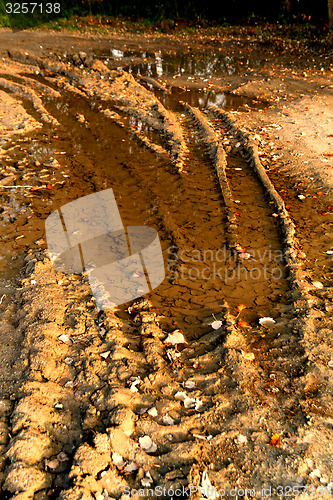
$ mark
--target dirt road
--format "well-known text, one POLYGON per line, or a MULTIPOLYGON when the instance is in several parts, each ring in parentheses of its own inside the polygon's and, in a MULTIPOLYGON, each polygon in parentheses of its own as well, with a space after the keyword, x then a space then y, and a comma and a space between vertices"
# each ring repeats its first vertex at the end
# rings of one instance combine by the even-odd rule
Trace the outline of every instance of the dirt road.
POLYGON ((186 498, 283 498, 291 495, 307 499, 329 497, 333 488, 332 461, 332 392, 333 388, 332 315, 333 308, 332 169, 332 67, 326 52, 309 51, 301 57, 298 44, 279 40, 268 44, 223 37, 116 35, 104 37, 35 32, 10 32, 0 32, 1 217, 2 239, 0 315, 2 361, 0 373, 1 498, 30 499, 186 498), (124 226, 151 226, 159 232, 167 274, 161 285, 143 298, 104 311, 98 309, 86 274, 64 274, 53 269, 48 255, 44 221, 51 213, 78 198, 112 187, 124 226))

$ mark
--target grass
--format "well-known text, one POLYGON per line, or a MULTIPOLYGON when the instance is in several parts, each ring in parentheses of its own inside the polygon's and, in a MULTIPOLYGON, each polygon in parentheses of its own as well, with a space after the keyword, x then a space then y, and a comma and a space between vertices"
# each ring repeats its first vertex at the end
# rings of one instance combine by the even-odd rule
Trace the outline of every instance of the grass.
POLYGON ((185 35, 220 36, 233 37, 256 40, 263 43, 268 42, 275 38, 281 38, 299 41, 319 41, 324 44, 332 45, 332 35, 324 23, 318 24, 311 23, 308 19, 294 19, 295 22, 290 23, 285 19, 272 23, 252 17, 239 24, 232 25, 226 19, 219 22, 210 22, 204 19, 192 21, 182 19, 174 21, 175 20, 134 19, 127 17, 97 16, 84 16, 72 15, 68 17, 48 19, 37 14, 33 16, 19 15, 9 17, 0 7, 0 27, 7 27, 15 29, 48 29, 58 31, 66 30, 72 32, 78 32, 84 34, 95 34, 106 35, 119 32, 123 33, 156 34, 185 35))

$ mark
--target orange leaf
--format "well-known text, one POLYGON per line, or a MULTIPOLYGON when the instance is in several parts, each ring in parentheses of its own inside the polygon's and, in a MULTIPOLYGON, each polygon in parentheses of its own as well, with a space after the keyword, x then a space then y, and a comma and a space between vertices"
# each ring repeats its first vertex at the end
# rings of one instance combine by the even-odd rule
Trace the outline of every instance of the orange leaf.
POLYGON ((247 250, 243 248, 239 245, 238 244, 235 248, 237 252, 245 253, 246 251, 247 250))
POLYGON ((270 444, 270 445, 275 446, 277 446, 281 444, 280 436, 279 434, 275 434, 271 437, 270 444))
POLYGON ((246 309, 246 305, 242 304, 240 304, 237 308, 237 310, 239 313, 243 310, 246 309))
POLYGON ((52 186, 49 184, 47 184, 46 187, 48 189, 52 189, 52 186))
POLYGON ((242 328, 245 328, 249 325, 244 321, 240 320, 238 323, 238 326, 242 328))

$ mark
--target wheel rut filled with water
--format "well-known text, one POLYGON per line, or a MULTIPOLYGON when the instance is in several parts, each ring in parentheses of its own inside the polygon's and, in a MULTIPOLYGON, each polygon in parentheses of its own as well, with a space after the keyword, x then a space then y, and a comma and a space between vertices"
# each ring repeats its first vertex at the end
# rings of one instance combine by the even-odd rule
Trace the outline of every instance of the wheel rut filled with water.
MULTIPOLYGON (((269 482, 274 499, 280 485, 297 484, 300 488, 315 484, 319 477, 304 476, 306 459, 313 461, 328 484, 331 472, 329 454, 315 452, 319 439, 331 440, 332 348, 329 333, 332 327, 330 253, 322 253, 313 266, 316 254, 310 236, 316 231, 319 244, 328 245, 328 223, 322 220, 316 194, 302 204, 296 183, 262 165, 256 141, 239 127, 233 115, 218 105, 217 95, 202 97, 201 92, 159 88, 152 76, 136 79, 128 71, 109 69, 102 61, 81 55, 72 65, 13 50, 1 69, 0 90, 15 105, 20 122, 15 130, 9 130, 1 145, 2 167, 0 185, 2 242, 0 315, 5 356, 0 386, 1 472, 3 499, 86 499, 127 498, 132 490, 142 490, 131 497, 151 498, 150 488, 161 487, 161 498, 172 498, 177 489, 179 498, 202 497, 198 487, 229 491, 237 485, 259 493, 269 482), (82 273, 62 272, 53 268, 47 248, 45 220, 59 209, 65 226, 64 206, 83 197, 112 189, 124 228, 146 226, 158 232, 166 276, 149 294, 104 310, 96 304, 87 267, 82 273), (306 216, 310 206, 316 208, 316 219, 306 216)), ((251 106, 250 99, 237 104, 251 106)), ((89 230, 94 234, 94 220, 89 230)))

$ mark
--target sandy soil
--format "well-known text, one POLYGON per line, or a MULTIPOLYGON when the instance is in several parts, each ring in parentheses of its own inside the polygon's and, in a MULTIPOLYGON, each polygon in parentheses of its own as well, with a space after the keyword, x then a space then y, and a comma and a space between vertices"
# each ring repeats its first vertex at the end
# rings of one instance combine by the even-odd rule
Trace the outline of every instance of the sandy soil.
POLYGON ((333 428, 332 275, 332 112, 333 106, 331 61, 320 53, 306 70, 307 55, 294 54, 294 64, 287 66, 288 46, 277 57, 273 47, 253 46, 242 41, 192 37, 115 35, 108 38, 5 30, 0 33, 1 70, 0 95, 2 218, 3 246, 19 265, 13 267, 9 257, 4 265, 0 299, 2 364, 0 368, 0 461, 2 496, 19 500, 57 498, 65 500, 123 498, 151 498, 153 493, 160 498, 215 498, 214 486, 222 496, 234 498, 321 498, 333 490, 332 459, 333 428), (245 249, 257 258, 264 245, 284 255, 275 267, 281 269, 282 280, 236 280, 228 284, 213 280, 202 284, 179 277, 168 279, 156 294, 108 311, 97 310, 86 275, 62 274, 52 268, 46 248, 43 220, 56 208, 89 192, 105 189, 112 176, 98 165, 111 153, 103 141, 110 131, 115 139, 113 147, 126 174, 114 163, 114 176, 123 186, 121 207, 130 214, 131 202, 138 210, 151 210, 147 221, 161 230, 163 251, 171 243, 191 254, 200 240, 217 250, 222 241, 233 254, 233 271, 248 254, 248 271, 257 266, 245 249), (106 50, 167 51, 211 52, 218 45, 220 52, 256 55, 257 65, 225 75, 191 75, 181 70, 142 82, 126 71, 116 69, 118 62, 105 64, 106 50), (226 113, 211 107, 199 110, 181 103, 163 104, 161 85, 171 94, 172 88, 229 90, 231 96, 254 98, 262 106, 244 106, 226 113), (169 334, 181 327, 184 335, 179 343, 171 342, 169 334), (130 143, 135 159, 121 149, 120 143, 130 143), (275 320, 264 327, 258 323, 266 315, 275 320))

